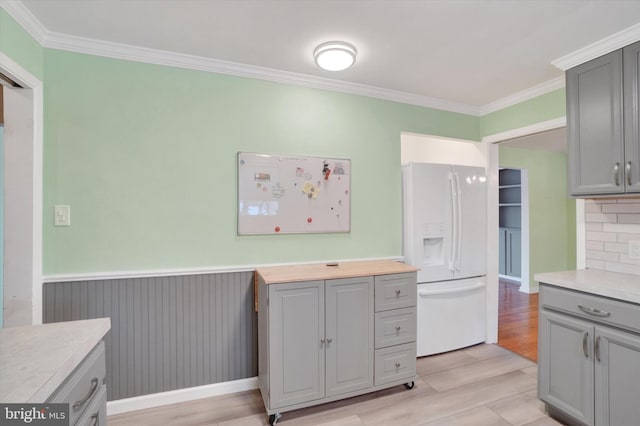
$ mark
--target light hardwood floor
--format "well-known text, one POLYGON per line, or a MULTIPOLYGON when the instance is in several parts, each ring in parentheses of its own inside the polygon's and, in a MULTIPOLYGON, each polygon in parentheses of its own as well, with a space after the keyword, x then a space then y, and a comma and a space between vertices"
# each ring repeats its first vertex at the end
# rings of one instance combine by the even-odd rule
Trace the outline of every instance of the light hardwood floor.
MULTIPOLYGON (((323 405, 284 413, 278 425, 308 425, 341 426, 384 425, 395 426, 415 425, 524 426, 560 425, 545 414, 543 404, 536 399, 536 363, 495 345, 483 344, 445 354, 419 358, 417 366, 419 377, 413 390, 406 390, 404 385, 366 395, 323 405)), ((189 426, 203 425, 248 426, 268 425, 268 421, 259 391, 255 390, 161 407, 108 417, 108 426, 178 425, 189 426)))

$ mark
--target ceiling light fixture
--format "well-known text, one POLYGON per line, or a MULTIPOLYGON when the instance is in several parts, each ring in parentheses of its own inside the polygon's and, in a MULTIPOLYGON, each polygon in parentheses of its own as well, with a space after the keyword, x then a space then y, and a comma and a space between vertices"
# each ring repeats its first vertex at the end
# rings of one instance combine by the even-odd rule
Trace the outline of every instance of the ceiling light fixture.
POLYGON ((314 51, 314 56, 316 64, 322 69, 330 71, 342 71, 352 66, 355 62, 356 55, 357 53, 355 47, 347 43, 338 41, 334 41, 321 44, 314 51))

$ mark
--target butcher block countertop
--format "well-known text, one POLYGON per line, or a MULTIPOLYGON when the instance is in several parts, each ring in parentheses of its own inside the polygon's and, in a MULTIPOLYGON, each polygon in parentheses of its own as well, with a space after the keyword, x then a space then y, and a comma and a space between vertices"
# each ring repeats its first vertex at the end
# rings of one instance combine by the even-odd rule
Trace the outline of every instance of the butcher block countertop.
POLYGON ((582 270, 575 270, 547 273, 534 274, 534 279, 540 282, 564 288, 634 303, 640 304, 640 276, 592 269, 586 269, 582 270))
POLYGON ((307 264, 267 267, 260 267, 255 270, 255 306, 257 312, 258 306, 258 283, 260 277, 267 285, 271 284, 320 280, 348 278, 367 276, 395 274, 401 273, 416 272, 418 268, 404 263, 390 260, 374 260, 370 261, 362 261, 340 262, 333 266, 329 263, 307 264))

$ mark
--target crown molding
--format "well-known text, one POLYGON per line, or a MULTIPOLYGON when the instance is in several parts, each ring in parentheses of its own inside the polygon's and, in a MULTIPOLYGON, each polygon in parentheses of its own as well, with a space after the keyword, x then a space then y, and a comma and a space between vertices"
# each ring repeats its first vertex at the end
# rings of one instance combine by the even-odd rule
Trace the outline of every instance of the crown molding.
POLYGON ((559 89, 565 86, 565 80, 564 75, 513 94, 484 105, 479 108, 479 115, 483 116, 491 113, 517 104, 559 89))
POLYGON ((564 127, 566 126, 566 117, 564 116, 546 121, 537 123, 527 126, 506 131, 485 136, 482 138, 482 142, 487 143, 499 143, 504 141, 527 136, 539 133, 564 127))
POLYGON ((560 77, 487 104, 481 106, 471 105, 415 94, 372 86, 262 67, 249 65, 197 56, 99 40, 48 31, 20 0, 0 0, 0 6, 14 19, 39 43, 46 48, 139 62, 250 78, 362 96, 474 116, 482 116, 533 98, 565 86, 564 79, 560 77))
POLYGON ((552 65, 564 71, 615 50, 640 40, 640 22, 617 33, 589 45, 574 52, 552 61, 552 65))
POLYGON ((18 24, 42 46, 44 46, 48 31, 42 24, 21 1, 13 0, 0 0, 0 8, 4 9, 18 24))
POLYGON ((450 111, 470 115, 478 115, 478 107, 409 93, 349 82, 256 66, 167 51, 74 36, 60 33, 48 32, 44 46, 49 48, 73 52, 160 65, 238 76, 306 87, 364 96, 424 107, 450 111))

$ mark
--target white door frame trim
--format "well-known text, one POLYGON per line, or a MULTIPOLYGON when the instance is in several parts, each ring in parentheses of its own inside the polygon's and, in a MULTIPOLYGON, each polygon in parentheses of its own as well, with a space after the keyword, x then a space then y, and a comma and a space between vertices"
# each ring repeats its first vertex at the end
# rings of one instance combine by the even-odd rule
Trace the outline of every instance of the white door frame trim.
MULTIPOLYGON (((487 163, 487 173, 489 177, 488 204, 488 229, 497 229, 498 219, 498 209, 490 207, 498 205, 497 177, 499 168, 498 149, 498 144, 507 140, 561 128, 566 126, 566 117, 558 117, 558 118, 485 136, 481 140, 486 145, 487 163), (493 183, 495 188, 490 187, 493 183)), ((497 258, 499 251, 497 235, 495 238, 487 238, 488 263, 487 268, 487 343, 497 342, 498 290, 497 285, 498 280, 497 267, 497 258)), ((584 200, 576 199, 577 242, 576 253, 578 270, 584 265, 584 200)))
POLYGON ((31 276, 25 278, 25 282, 32 282, 32 309, 31 316, 33 324, 42 324, 42 263, 43 241, 43 82, 37 78, 2 52, 0 52, 0 71, 24 87, 32 90, 33 98, 33 147, 32 170, 33 184, 32 239, 31 243, 32 255, 32 261, 31 276))

